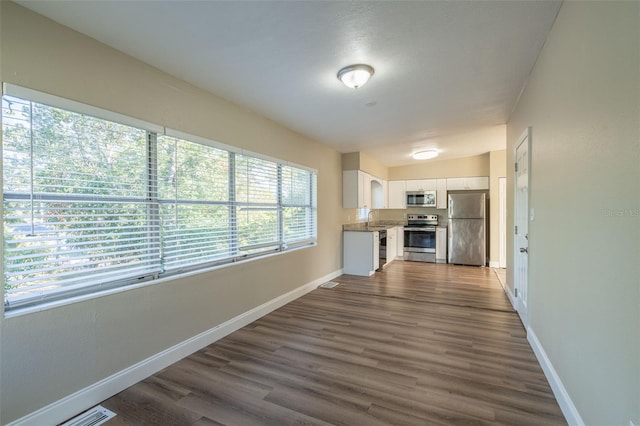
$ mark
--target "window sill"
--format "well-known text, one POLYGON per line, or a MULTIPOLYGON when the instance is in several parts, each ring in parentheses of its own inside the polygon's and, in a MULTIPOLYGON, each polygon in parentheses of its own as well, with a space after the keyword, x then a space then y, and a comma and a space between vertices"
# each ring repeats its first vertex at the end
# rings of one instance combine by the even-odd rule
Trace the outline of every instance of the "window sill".
POLYGON ((264 259, 289 253, 299 250, 317 246, 317 242, 310 244, 296 247, 280 252, 258 256, 205 268, 182 273, 140 283, 120 287, 57 301, 46 303, 36 306, 31 306, 23 308, 17 308, 9 312, 4 313, 4 319, 10 319, 58 308, 69 305, 83 302, 109 296, 115 294, 134 290, 159 284, 173 281, 200 274, 207 273, 226 268, 233 267, 237 265, 248 263, 257 260, 264 259))

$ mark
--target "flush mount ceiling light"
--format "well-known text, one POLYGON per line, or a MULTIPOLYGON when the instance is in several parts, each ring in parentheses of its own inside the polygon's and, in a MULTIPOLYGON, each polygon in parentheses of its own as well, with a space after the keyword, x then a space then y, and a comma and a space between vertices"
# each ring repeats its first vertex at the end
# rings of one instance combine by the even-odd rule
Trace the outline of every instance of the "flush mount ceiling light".
POLYGON ((364 64, 355 64, 343 68, 338 72, 337 77, 345 85, 350 88, 356 89, 364 85, 370 78, 374 74, 374 70, 371 66, 364 64))
POLYGON ((424 150, 426 151, 421 151, 417 152, 412 155, 412 158, 416 160, 425 160, 434 158, 438 156, 438 154, 437 150, 424 150))

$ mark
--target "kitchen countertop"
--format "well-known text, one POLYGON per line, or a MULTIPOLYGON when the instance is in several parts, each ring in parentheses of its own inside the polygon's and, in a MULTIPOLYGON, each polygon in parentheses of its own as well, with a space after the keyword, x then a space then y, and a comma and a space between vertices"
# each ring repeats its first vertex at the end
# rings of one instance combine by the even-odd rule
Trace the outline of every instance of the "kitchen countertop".
MULTIPOLYGON (((362 223, 343 224, 343 231, 371 232, 376 231, 388 230, 395 227, 405 227, 408 225, 403 222, 376 222, 368 224, 365 222, 360 222, 362 223)), ((440 224, 435 227, 442 228, 447 228, 447 224, 440 224)))
POLYGON ((360 223, 346 224, 343 225, 343 231, 349 231, 370 232, 386 230, 399 226, 402 227, 407 225, 403 222, 398 223, 396 222, 375 222, 367 224, 365 221, 360 223))

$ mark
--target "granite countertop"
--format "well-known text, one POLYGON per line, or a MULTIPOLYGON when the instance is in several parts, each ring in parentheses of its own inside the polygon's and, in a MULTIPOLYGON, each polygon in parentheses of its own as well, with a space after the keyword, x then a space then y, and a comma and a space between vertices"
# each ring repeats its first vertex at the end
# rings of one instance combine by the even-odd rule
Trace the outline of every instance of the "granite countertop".
POLYGON ((384 222, 380 221, 378 222, 368 223, 364 222, 349 224, 343 224, 343 231, 350 231, 369 232, 387 230, 396 227, 401 226, 406 226, 406 222, 384 222))
MULTIPOLYGON (((343 231, 371 232, 375 231, 388 230, 395 227, 406 227, 408 223, 404 222, 385 222, 377 221, 379 222, 368 223, 364 222, 348 224, 343 224, 343 231)), ((446 223, 441 224, 435 225, 435 227, 442 228, 448 228, 446 223)))

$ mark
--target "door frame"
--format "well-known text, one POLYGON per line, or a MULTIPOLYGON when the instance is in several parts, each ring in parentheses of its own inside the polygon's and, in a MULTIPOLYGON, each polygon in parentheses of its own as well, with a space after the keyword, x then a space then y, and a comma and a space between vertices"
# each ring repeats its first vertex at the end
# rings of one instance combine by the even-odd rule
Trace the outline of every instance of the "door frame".
POLYGON ((506 268, 507 264, 507 191, 507 177, 500 177, 499 180, 499 249, 499 268, 506 268))
POLYGON ((513 187, 514 211, 514 227, 513 242, 514 264, 514 288, 515 308, 526 330, 529 325, 531 306, 530 292, 531 288, 529 267, 530 263, 529 253, 525 256, 526 260, 525 283, 519 281, 517 268, 520 251, 518 240, 518 234, 516 234, 515 229, 519 212, 518 203, 518 191, 517 172, 515 172, 515 165, 518 161, 517 156, 518 150, 523 143, 527 143, 527 182, 526 209, 525 216, 527 223, 527 227, 528 241, 531 241, 530 217, 531 187, 531 156, 532 144, 531 139, 532 127, 527 127, 518 140, 515 146, 514 153, 514 183, 513 187), (523 292, 526 297, 526 304, 523 300, 521 296, 523 292))

